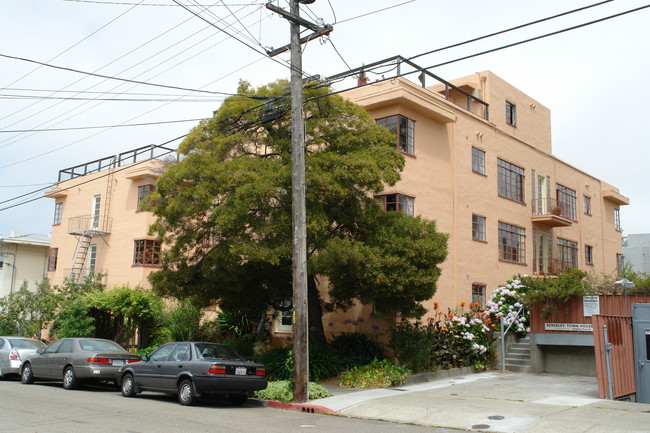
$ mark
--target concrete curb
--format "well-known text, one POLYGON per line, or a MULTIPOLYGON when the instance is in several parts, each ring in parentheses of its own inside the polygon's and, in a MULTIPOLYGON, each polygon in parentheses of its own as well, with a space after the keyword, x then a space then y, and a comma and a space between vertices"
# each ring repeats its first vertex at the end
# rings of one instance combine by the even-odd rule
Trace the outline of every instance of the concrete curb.
POLYGON ((336 414, 337 412, 326 407, 310 404, 312 403, 288 403, 272 400, 251 399, 247 402, 252 405, 264 407, 271 407, 283 410, 290 410, 299 411, 307 413, 336 414))

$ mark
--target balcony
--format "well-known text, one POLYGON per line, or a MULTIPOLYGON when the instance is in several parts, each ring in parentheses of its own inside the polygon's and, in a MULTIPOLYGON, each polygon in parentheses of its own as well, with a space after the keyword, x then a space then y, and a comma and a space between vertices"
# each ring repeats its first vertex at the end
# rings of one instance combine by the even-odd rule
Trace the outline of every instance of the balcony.
POLYGON ((541 258, 536 258, 534 261, 534 267, 533 271, 535 276, 557 276, 564 272, 567 268, 576 268, 578 263, 572 263, 571 261, 554 258, 543 257, 541 258))
POLYGON ((68 234, 80 236, 89 236, 97 234, 108 234, 111 232, 112 218, 106 218, 96 215, 84 215, 86 216, 73 217, 68 220, 68 234))
POLYGON ((541 198, 533 201, 533 209, 532 222, 550 227, 564 227, 571 226, 572 222, 570 210, 568 206, 564 203, 558 203, 557 199, 547 198, 541 198))

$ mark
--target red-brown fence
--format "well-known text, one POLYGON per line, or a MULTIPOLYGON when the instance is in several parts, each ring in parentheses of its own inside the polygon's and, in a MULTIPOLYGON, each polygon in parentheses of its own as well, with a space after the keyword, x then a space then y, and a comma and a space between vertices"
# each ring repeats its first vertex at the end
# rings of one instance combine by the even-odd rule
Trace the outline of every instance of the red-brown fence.
POLYGON ((599 396, 603 398, 610 398, 607 380, 606 350, 604 340, 604 324, 607 328, 608 341, 611 345, 610 358, 612 389, 613 399, 629 395, 636 392, 635 383, 635 374, 633 344, 632 317, 596 315, 592 316, 593 322, 593 328, 599 396))

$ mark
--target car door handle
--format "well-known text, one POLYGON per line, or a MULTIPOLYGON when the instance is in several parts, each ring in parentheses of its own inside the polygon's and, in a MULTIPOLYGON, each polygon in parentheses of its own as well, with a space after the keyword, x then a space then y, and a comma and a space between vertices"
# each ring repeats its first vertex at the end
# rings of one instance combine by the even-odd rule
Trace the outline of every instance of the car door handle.
POLYGON ((181 364, 178 365, 179 368, 183 368, 183 365, 181 364))

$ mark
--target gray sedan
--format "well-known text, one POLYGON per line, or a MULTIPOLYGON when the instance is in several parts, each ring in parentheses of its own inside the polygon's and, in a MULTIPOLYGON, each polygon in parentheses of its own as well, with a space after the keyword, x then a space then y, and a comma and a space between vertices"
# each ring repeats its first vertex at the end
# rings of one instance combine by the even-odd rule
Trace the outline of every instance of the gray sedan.
POLYGON ((30 338, 20 337, 12 337, 0 336, 0 378, 4 378, 8 375, 19 375, 21 362, 29 355, 34 353, 39 349, 43 349, 47 346, 39 340, 30 338))
POLYGON ((45 349, 40 349, 23 361, 21 368, 21 382, 29 385, 36 380, 45 380, 62 381, 64 389, 76 389, 85 381, 115 381, 115 375, 120 367, 129 363, 139 361, 141 357, 127 351, 117 343, 110 340, 90 338, 65 338, 56 341, 45 349))
POLYGON ((227 345, 207 342, 177 342, 164 344, 149 356, 143 357, 142 361, 120 367, 116 380, 120 384, 122 394, 126 397, 132 397, 143 391, 151 391, 176 394, 180 403, 184 405, 192 405, 198 397, 209 394, 227 395, 232 403, 238 405, 244 404, 253 391, 265 389, 267 385, 264 365, 244 360, 233 348, 227 345))

